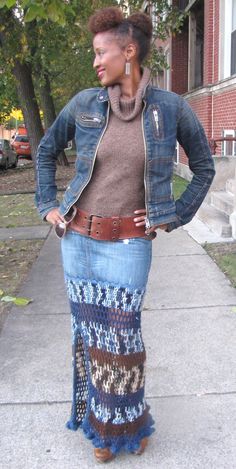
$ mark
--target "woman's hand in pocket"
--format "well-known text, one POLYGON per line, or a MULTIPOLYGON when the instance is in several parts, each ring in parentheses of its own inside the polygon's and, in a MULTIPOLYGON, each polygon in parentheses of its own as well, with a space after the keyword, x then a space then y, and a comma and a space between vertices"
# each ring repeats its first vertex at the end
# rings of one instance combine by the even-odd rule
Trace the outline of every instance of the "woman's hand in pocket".
MULTIPOLYGON (((135 215, 137 215, 134 219, 135 225, 138 226, 145 226, 146 216, 146 210, 144 209, 138 209, 140 210, 135 210, 135 215)), ((146 230, 146 234, 149 234, 157 230, 158 229, 166 230, 168 225, 166 224, 161 224, 159 225, 155 225, 150 228, 146 230)))

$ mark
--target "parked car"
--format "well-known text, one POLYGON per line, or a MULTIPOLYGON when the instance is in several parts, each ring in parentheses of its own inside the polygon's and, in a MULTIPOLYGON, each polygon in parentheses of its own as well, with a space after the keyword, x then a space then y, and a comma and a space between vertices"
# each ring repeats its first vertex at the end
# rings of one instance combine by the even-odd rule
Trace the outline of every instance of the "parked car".
POLYGON ((11 148, 10 143, 8 140, 4 139, 0 139, 0 167, 7 169, 10 167, 15 167, 17 166, 17 162, 18 160, 16 152, 11 148))
POLYGON ((31 150, 28 136, 26 135, 16 134, 16 135, 11 145, 12 145, 13 150, 14 149, 18 156, 25 157, 30 157, 31 159, 31 150))

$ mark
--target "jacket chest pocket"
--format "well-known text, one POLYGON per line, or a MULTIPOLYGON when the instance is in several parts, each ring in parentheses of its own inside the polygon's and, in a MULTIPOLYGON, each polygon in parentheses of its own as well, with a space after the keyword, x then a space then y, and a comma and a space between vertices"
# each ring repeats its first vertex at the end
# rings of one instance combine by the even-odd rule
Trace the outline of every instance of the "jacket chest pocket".
POLYGON ((150 123, 151 121, 152 130, 152 134, 155 140, 159 140, 164 139, 165 135, 164 134, 164 122, 163 118, 162 113, 159 106, 157 104, 153 104, 148 107, 149 118, 150 123))
POLYGON ((80 126, 85 127, 99 128, 103 126, 105 122, 105 118, 102 114, 98 113, 91 113, 85 112, 81 112, 77 114, 76 119, 80 126))
POLYGON ((148 108, 148 123, 149 131, 147 131, 152 142, 154 147, 160 145, 160 147, 165 147, 165 155, 166 153, 166 148, 169 146, 171 149, 175 144, 177 135, 176 134, 176 127, 175 110, 170 108, 164 109, 166 108, 157 104, 151 104, 148 108))

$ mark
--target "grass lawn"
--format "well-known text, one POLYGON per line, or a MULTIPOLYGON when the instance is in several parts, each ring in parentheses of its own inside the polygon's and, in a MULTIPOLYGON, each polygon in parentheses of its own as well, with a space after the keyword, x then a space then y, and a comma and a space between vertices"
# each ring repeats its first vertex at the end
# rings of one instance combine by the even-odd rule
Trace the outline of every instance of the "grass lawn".
POLYGON ((40 218, 36 209, 34 205, 34 194, 19 194, 15 195, 4 195, 0 196, 0 210, 1 228, 9 228, 22 226, 28 226, 39 225, 44 222, 40 218))
MULTIPOLYGON (((30 268, 37 257, 43 244, 44 240, 7 240, 5 241, 0 241, 0 288, 4 293, 4 295, 11 296, 17 295, 20 286, 26 277, 30 268)), ((1 324, 1 315, 11 307, 11 303, 0 302, 0 326, 1 324)))
MULTIPOLYGON (((40 217, 34 203, 34 194, 17 194, 15 195, 0 195, 0 212, 1 228, 9 228, 29 226, 34 226, 42 224, 45 225, 45 223, 40 217)), ((58 192, 58 199, 60 200, 62 196, 62 192, 58 192)))
POLYGON ((208 254, 209 254, 219 267, 225 274, 229 279, 234 287, 236 287, 236 242, 231 242, 227 243, 218 243, 206 244, 203 246, 208 254))
POLYGON ((189 182, 184 179, 176 175, 174 175, 173 180, 173 190, 174 198, 175 200, 179 198, 180 196, 184 191, 187 186, 188 183, 189 182))

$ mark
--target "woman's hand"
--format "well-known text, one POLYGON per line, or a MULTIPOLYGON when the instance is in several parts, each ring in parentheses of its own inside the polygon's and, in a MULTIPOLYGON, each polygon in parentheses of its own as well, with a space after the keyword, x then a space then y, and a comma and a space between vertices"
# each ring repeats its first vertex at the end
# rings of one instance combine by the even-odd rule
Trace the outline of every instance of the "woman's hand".
POLYGON ((61 222, 64 222, 64 220, 62 216, 60 214, 58 208, 54 208, 56 209, 52 209, 46 216, 46 221, 47 221, 53 225, 56 225, 61 222))
MULTIPOLYGON (((139 210, 135 210, 135 215, 139 215, 138 216, 134 218, 135 225, 138 226, 145 226, 146 215, 146 211, 145 209, 141 209, 139 210)), ((149 234, 153 232, 157 229, 159 229, 166 230, 167 226, 167 224, 162 224, 160 225, 155 225, 149 229, 148 229, 144 232, 147 234, 149 234)))

